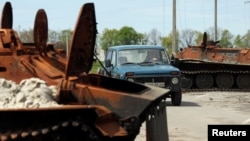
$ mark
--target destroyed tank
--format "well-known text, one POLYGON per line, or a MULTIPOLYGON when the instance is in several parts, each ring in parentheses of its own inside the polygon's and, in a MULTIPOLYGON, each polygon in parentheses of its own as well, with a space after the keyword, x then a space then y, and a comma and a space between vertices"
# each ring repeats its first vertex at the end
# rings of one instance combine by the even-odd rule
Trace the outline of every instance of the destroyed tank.
POLYGON ((219 41, 215 41, 207 40, 207 33, 205 32, 203 36, 202 43, 197 46, 189 46, 180 50, 177 54, 173 55, 172 61, 173 65, 177 66, 181 70, 182 76, 182 86, 183 90, 227 90, 246 91, 250 91, 250 49, 240 48, 222 47, 218 45, 219 41))
MULTIPOLYGON (((133 141, 140 132, 141 125, 146 121, 147 140, 158 141, 164 141, 168 140, 165 98, 169 95, 169 90, 151 86, 147 86, 123 80, 116 79, 96 74, 89 73, 93 63, 94 49, 97 31, 96 26, 95 9, 93 3, 86 3, 81 7, 72 37, 68 57, 62 56, 60 52, 51 45, 47 45, 48 31, 48 23, 46 13, 44 9, 39 9, 35 17, 34 32, 34 43, 25 43, 21 42, 16 31, 12 29, 12 7, 10 2, 6 2, 3 9, 2 16, 0 34, 0 77, 18 83, 25 79, 38 78, 43 80, 49 85, 56 85, 56 95, 54 99, 58 106, 53 106, 30 108, 6 108, 0 107, 0 141, 12 140, 25 141, 29 140, 64 141, 78 141, 82 140, 87 141, 133 141)), ((16 91, 12 91, 12 95, 15 95, 16 91)), ((11 86, 4 84, 5 88, 11 86)))

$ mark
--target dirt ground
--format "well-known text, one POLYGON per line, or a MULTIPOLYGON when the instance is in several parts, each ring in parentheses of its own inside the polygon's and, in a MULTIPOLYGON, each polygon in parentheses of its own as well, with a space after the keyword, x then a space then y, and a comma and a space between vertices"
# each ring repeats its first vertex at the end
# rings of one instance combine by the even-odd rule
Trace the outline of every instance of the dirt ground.
MULTIPOLYGON (((250 92, 187 92, 183 94, 183 101, 181 106, 172 106, 169 100, 167 104, 167 117, 168 127, 169 141, 207 141, 207 131, 208 125, 215 124, 215 125, 220 124, 250 124, 250 92)), ((142 125, 140 134, 137 137, 135 141, 146 141, 145 132, 145 125, 142 125)))

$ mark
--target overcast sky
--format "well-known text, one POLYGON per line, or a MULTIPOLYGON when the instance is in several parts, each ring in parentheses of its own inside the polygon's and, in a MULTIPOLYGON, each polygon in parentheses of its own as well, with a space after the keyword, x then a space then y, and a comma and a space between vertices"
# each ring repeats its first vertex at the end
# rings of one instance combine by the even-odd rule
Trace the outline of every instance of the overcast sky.
MULTIPOLYGON (((24 29, 33 28, 34 18, 38 9, 43 8, 47 14, 49 22, 49 28, 54 30, 73 29, 81 6, 85 3, 92 2, 95 4, 96 15, 98 32, 101 33, 105 28, 112 29, 119 29, 124 26, 129 26, 134 28, 137 32, 144 33, 148 33, 154 28, 158 30, 163 36, 168 35, 172 29, 172 14, 173 0, 88 0, 90 1, 82 0, 9 0, 11 2, 13 10, 13 23, 14 29, 24 29)), ((197 30, 202 32, 214 26, 214 0, 176 0, 177 6, 176 5, 177 19, 177 29, 179 30, 188 29, 197 30)), ((217 16, 217 27, 223 29, 227 29, 235 35, 238 34, 244 35, 250 27, 250 0, 217 0, 218 9, 217 16)), ((0 0, 0 5, 2 8, 6 1, 0 0)))

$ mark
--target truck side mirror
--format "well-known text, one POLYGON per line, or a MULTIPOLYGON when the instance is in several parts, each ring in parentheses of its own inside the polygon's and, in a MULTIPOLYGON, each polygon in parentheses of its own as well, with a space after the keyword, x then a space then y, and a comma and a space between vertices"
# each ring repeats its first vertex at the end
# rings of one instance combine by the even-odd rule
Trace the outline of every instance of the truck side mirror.
POLYGON ((105 66, 107 67, 111 67, 112 66, 111 61, 112 60, 109 59, 105 60, 105 66))

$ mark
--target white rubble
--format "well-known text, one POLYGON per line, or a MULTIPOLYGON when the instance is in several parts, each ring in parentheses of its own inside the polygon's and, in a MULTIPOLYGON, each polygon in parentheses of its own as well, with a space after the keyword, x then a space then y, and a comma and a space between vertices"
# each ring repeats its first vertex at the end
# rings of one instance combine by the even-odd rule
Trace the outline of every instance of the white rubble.
POLYGON ((55 101, 56 91, 57 91, 55 86, 48 86, 45 81, 42 80, 38 78, 35 78, 25 79, 20 82, 20 84, 16 84, 15 82, 1 78, 0 79, 0 109, 5 108, 35 108, 44 107, 59 106, 59 104, 55 101))

